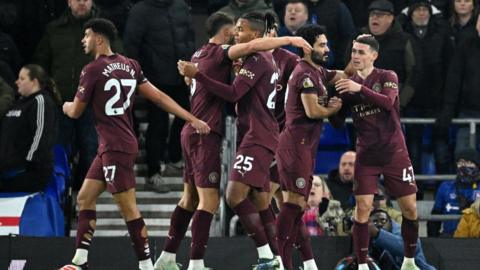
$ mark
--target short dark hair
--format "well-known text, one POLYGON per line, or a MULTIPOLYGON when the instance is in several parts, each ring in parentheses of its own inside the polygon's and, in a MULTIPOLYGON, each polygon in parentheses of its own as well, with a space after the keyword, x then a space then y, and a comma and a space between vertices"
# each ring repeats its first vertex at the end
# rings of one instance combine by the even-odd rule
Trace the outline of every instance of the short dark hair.
POLYGON ((101 18, 95 18, 87 21, 84 25, 84 30, 89 29, 90 29, 95 33, 100 34, 106 37, 111 44, 116 38, 117 34, 117 30, 114 24, 109 20, 101 18))
POLYGON ((355 43, 356 42, 364 44, 369 45, 371 49, 377 52, 379 52, 380 47, 378 42, 374 36, 372 35, 361 35, 355 39, 355 43))
POLYGON ((243 19, 248 21, 249 23, 249 27, 253 30, 259 32, 263 35, 264 35, 271 30, 275 28, 278 20, 274 14, 270 12, 263 13, 263 12, 256 11, 252 11, 242 15, 237 19, 243 19))
MULTIPOLYGON (((298 29, 296 33, 297 36, 301 37, 305 40, 313 47, 313 46, 317 39, 320 35, 326 35, 326 28, 323 26, 315 24, 307 24, 298 29)), ((302 57, 304 56, 303 50, 298 50, 299 55, 302 57)))
POLYGON ((233 25, 234 21, 232 17, 231 18, 228 14, 221 12, 217 12, 208 17, 208 18, 205 25, 207 35, 210 38, 216 35, 217 35, 221 28, 225 26, 230 24, 233 25))
POLYGON ((289 0, 285 6, 285 10, 286 12, 286 8, 288 4, 296 4, 298 3, 303 4, 304 8, 305 7, 307 15, 309 12, 309 7, 305 0, 289 0))

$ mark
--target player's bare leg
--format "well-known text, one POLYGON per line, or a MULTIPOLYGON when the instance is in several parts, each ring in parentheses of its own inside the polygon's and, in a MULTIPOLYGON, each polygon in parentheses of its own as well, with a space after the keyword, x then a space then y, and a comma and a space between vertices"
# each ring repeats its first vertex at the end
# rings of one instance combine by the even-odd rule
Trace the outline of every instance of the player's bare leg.
POLYGON ((184 183, 184 188, 182 196, 177 206, 172 214, 168 236, 165 242, 164 248, 159 257, 155 263, 154 268, 156 270, 175 270, 180 269, 176 261, 176 254, 181 242, 185 235, 192 217, 197 207, 199 201, 197 192, 194 186, 188 183, 184 183))
POLYGON ((82 186, 77 197, 77 204, 79 208, 76 242, 76 251, 73 259, 72 260, 73 265, 67 265, 59 269, 74 269, 74 267, 79 270, 88 268, 88 253, 96 225, 96 201, 100 194, 104 192, 106 188, 105 182, 98 180, 90 179, 86 178, 82 186))
POLYGON ((354 216, 354 224, 352 230, 353 242, 355 254, 359 265, 358 269, 361 270, 369 269, 366 261, 368 252, 369 242, 368 222, 370 214, 372 208, 374 195, 355 195, 356 202, 356 206, 354 216))
POLYGON ((286 269, 293 269, 292 256, 292 251, 298 231, 299 226, 301 223, 303 212, 306 206, 306 201, 303 195, 295 192, 287 191, 283 193, 284 195, 284 202, 281 208, 280 213, 277 218, 277 240, 279 251, 282 257, 283 263, 286 269))
MULTIPOLYGON (((274 256, 268 244, 267 237, 256 206, 252 202, 249 198, 249 195, 252 189, 247 185, 243 183, 235 181, 228 181, 226 196, 228 204, 238 216, 243 226, 247 233, 254 241, 256 245, 259 259, 259 264, 253 269, 262 269, 263 265, 274 259, 274 256)), ((268 197, 268 193, 265 193, 265 197, 264 201, 266 201, 268 197)), ((278 262, 275 260, 278 268, 278 262)), ((255 199, 258 199, 255 195, 255 199)))
POLYGON ((190 260, 188 270, 202 270, 207 269, 204 264, 204 256, 209 236, 210 225, 214 215, 218 208, 220 199, 219 190, 216 188, 203 188, 197 187, 197 190, 199 198, 199 204, 193 216, 192 227, 192 239, 190 255, 190 260))
POLYGON ((139 264, 139 270, 153 270, 153 263, 152 263, 148 239, 147 229, 144 221, 138 209, 136 201, 135 188, 128 189, 129 190, 113 194, 113 199, 117 204, 122 215, 126 223, 127 227, 139 264))
POLYGON ((404 270, 414 270, 419 269, 415 264, 414 258, 417 245, 418 237, 418 220, 416 204, 416 193, 410 195, 404 196, 397 199, 403 216, 401 227, 401 231, 404 244, 404 260, 401 269, 404 270))

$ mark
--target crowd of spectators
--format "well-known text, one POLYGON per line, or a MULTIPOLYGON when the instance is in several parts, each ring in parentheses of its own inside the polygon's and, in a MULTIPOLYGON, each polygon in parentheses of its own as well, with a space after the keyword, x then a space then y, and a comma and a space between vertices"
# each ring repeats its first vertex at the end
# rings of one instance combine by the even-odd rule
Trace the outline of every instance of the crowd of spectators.
MULTIPOLYGON (((279 36, 291 36, 306 22, 326 25, 330 51, 328 68, 344 69, 349 61, 352 40, 358 33, 369 33, 375 36, 380 44, 379 60, 375 63, 376 67, 394 70, 399 76, 401 112, 403 117, 432 118, 437 119, 431 129, 431 144, 437 173, 445 174, 459 171, 461 157, 469 146, 469 126, 455 127, 451 125, 452 118, 480 118, 480 78, 478 60, 480 56, 480 20, 477 0, 303 0, 212 0, 206 1, 188 0, 94 0, 18 1, 0 0, 0 121, 2 129, 0 136, 5 137, 18 106, 28 102, 34 96, 42 96, 49 106, 59 108, 52 100, 59 94, 59 102, 72 101, 77 89, 81 68, 92 60, 91 56, 85 55, 80 41, 83 35, 83 23, 93 17, 103 17, 112 20, 119 30, 119 38, 112 48, 139 61, 150 81, 170 95, 183 107, 189 108, 188 89, 176 69, 177 59, 188 60, 196 49, 192 13, 208 15, 219 10, 235 17, 249 11, 275 11, 280 21, 279 36), (55 81, 57 92, 52 94, 24 93, 16 81, 26 76, 32 81, 37 80, 39 93, 45 93, 44 77, 25 70, 33 62, 55 81)), ((148 176, 147 183, 161 193, 169 190, 162 184, 162 175, 178 175, 183 167, 180 146, 180 132, 183 122, 176 118, 170 123, 168 114, 149 103, 147 107, 149 124, 146 137, 148 176)), ((52 149, 54 144, 63 144, 75 166, 74 188, 79 188, 97 149, 97 137, 93 124, 91 108, 87 110, 80 119, 72 120, 53 110, 52 125, 47 131, 61 130, 61 137, 53 133, 44 147, 52 149), (59 128, 53 128, 58 122, 59 128)), ((471 222, 478 222, 478 204, 472 204, 478 196, 473 192, 467 196, 459 195, 465 188, 475 191, 479 189, 476 181, 465 184, 458 175, 456 181, 441 183, 432 214, 465 214, 456 233, 457 222, 451 226, 444 222, 443 231, 437 222, 429 224, 429 235, 433 236, 442 234, 464 236, 479 233, 467 227, 471 222)), ((318 206, 320 232, 325 230, 326 213, 341 213, 355 205, 351 196, 355 152, 347 152, 342 156, 338 170, 330 173, 326 181, 318 183, 323 189, 318 206)), ((426 127, 422 125, 407 125, 405 129, 408 148, 416 173, 422 173, 422 156, 426 127)), ((20 169, 32 169, 36 154, 26 156, 20 169)), ((36 164, 36 169, 51 170, 51 164, 36 164)), ((478 168, 479 163, 470 154, 468 160, 478 168)), ((4 174, 11 169, 2 165, 0 173, 4 174)), ((2 164, 7 163, 7 156, 1 155, 2 164)), ((36 137, 35 129, 31 129, 30 138, 36 137)), ((44 186, 42 181, 40 186, 32 184, 34 190, 44 186)), ((480 133, 477 132, 477 149, 480 142, 480 133)), ((50 158, 41 161, 48 163, 50 158)))

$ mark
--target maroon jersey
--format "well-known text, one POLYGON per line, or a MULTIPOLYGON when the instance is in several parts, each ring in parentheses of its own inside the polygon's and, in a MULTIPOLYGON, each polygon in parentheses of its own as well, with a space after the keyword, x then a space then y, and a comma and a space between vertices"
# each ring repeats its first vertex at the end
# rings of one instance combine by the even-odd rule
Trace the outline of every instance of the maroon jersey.
POLYGON ((239 136, 241 139, 240 147, 255 145, 260 145, 274 152, 278 142, 278 125, 272 112, 275 107, 275 99, 276 70, 275 63, 270 52, 258 52, 248 56, 244 61, 239 72, 231 86, 216 81, 207 76, 202 72, 198 72, 195 77, 197 81, 205 84, 207 90, 230 102, 237 102, 236 106, 236 110, 238 117, 237 123, 239 136))
POLYGON ((285 99, 285 94, 287 86, 288 80, 295 67, 300 59, 297 55, 289 51, 282 48, 276 48, 272 53, 274 59, 278 69, 278 77, 276 89, 277 90, 275 100, 275 116, 279 125, 279 131, 283 130, 285 123, 285 113, 284 109, 285 99))
MULTIPOLYGON (((206 122, 210 127, 212 131, 222 136, 222 125, 224 105, 224 100, 206 90, 204 84, 193 79, 190 86, 191 92, 191 113, 198 118, 206 122)), ((229 45, 220 45, 212 43, 208 43, 195 52, 190 60, 198 65, 199 70, 211 78, 220 82, 229 83, 231 75, 230 71, 232 62, 228 57, 227 52, 229 45)), ((187 122, 186 126, 192 133, 196 131, 187 122)))
POLYGON ((115 54, 110 56, 101 56, 83 68, 80 77, 80 81, 76 96, 81 101, 87 103, 92 103, 95 119, 95 124, 99 140, 98 154, 108 151, 116 151, 128 153, 138 153, 138 144, 133 128, 132 106, 134 102, 136 86, 147 81, 139 65, 136 61, 119 54, 115 54))
POLYGON ((400 122, 400 115, 398 89, 398 80, 396 74, 392 71, 379 69, 375 68, 369 76, 365 80, 356 74, 350 78, 363 86, 358 94, 344 94, 340 97, 345 101, 344 107, 349 107, 352 113, 353 123, 357 133, 357 145, 356 149, 359 155, 377 160, 376 158, 382 158, 382 153, 391 153, 406 150, 405 142, 400 122))
POLYGON ((306 116, 305 110, 301 98, 301 93, 312 93, 316 94, 320 97, 326 99, 328 95, 324 84, 332 80, 336 73, 335 71, 331 71, 323 68, 316 68, 302 59, 295 68, 288 83, 285 105, 286 121, 285 129, 282 133, 280 137, 279 149, 293 149, 300 145, 304 145, 313 151, 317 151, 316 150, 320 136, 322 119, 311 119, 306 116))

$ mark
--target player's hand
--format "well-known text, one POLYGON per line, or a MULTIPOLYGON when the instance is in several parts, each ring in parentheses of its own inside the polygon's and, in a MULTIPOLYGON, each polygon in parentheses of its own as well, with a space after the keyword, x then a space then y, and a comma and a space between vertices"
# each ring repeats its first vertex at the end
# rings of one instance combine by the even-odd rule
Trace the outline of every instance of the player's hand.
POLYGON ((308 54, 311 52, 312 48, 312 46, 305 40, 301 37, 290 37, 290 41, 291 45, 299 48, 303 49, 304 53, 304 54, 308 54))
POLYGON ((190 86, 192 82, 192 79, 189 77, 184 77, 184 81, 187 86, 190 86))
POLYGON ((201 120, 197 119, 191 122, 192 127, 196 130, 196 133, 201 134, 207 134, 210 132, 210 128, 208 125, 208 124, 201 120))
POLYGON ((339 79, 335 84, 336 92, 337 90, 340 94, 345 93, 355 93, 360 91, 361 89, 361 85, 349 79, 339 79))
POLYGON ((177 69, 178 69, 180 74, 186 77, 194 78, 198 71, 196 64, 191 62, 179 60, 177 63, 177 69))
POLYGON ((333 108, 335 112, 337 112, 341 109, 342 105, 342 100, 340 98, 336 97, 332 97, 328 102, 328 108, 333 108))
POLYGON ((62 107, 63 113, 66 115, 68 115, 69 112, 71 107, 73 104, 73 102, 64 102, 63 106, 62 107))

